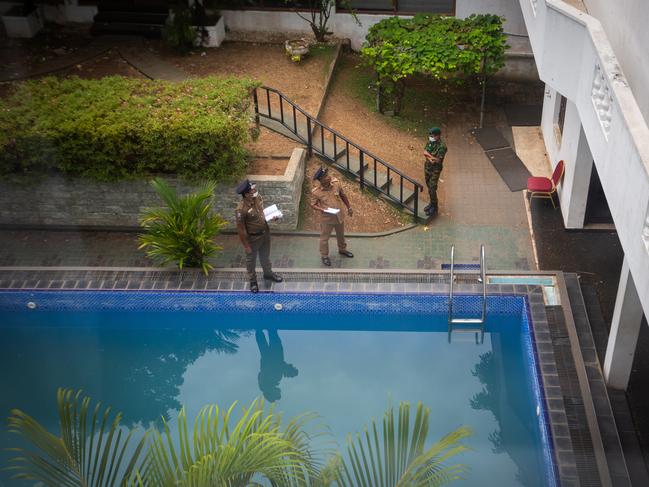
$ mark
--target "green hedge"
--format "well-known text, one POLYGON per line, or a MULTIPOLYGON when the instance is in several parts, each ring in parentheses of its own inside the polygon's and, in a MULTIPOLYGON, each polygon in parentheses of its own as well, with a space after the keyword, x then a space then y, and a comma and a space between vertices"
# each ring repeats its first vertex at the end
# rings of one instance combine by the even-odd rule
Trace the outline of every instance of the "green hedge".
POLYGON ((190 180, 209 178, 216 180, 230 180, 244 173, 246 168, 246 152, 243 145, 250 139, 250 92, 258 83, 248 79, 207 77, 178 83, 110 77, 97 80, 84 80, 77 78, 60 79, 50 77, 17 84, 9 96, 0 102, 0 175, 55 172, 101 180, 133 179, 158 174, 175 174, 190 180))

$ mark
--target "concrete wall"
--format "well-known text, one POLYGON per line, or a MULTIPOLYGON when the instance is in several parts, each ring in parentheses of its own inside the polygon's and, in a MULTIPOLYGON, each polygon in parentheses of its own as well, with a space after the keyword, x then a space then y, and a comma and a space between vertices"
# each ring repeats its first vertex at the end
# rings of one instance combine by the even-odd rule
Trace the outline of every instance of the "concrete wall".
MULTIPOLYGON (((295 34, 301 35, 308 34, 312 32, 307 22, 297 16, 293 11, 222 10, 228 29, 241 32, 250 31, 284 32, 288 35, 295 34)), ((501 15, 507 19, 504 27, 506 32, 521 35, 526 34, 524 21, 517 0, 456 0, 456 16, 462 18, 474 13, 491 13, 501 15)), ((331 18, 329 26, 336 37, 351 39, 352 49, 358 50, 364 41, 368 30, 371 26, 390 15, 370 14, 359 13, 357 16, 361 23, 360 27, 355 21, 352 16, 346 13, 334 13, 331 18)))
POLYGON ((505 32, 512 34, 523 35, 527 34, 525 23, 523 18, 518 0, 456 0, 456 16, 460 18, 466 17, 474 13, 483 14, 498 14, 506 19, 504 26, 505 32))
POLYGON ((634 94, 646 122, 649 123, 649 62, 646 55, 649 44, 649 29, 647 25, 649 18, 649 2, 645 0, 628 0, 613 2, 609 0, 583 0, 590 14, 600 21, 613 48, 627 80, 634 94), (641 60, 639 56, 645 56, 641 60))
MULTIPOLYGON (((35 225, 134 227, 139 226, 139 218, 145 208, 161 206, 161 200, 147 181, 132 181, 112 183, 105 183, 55 176, 36 181, 16 180, 0 182, 0 224, 35 225)), ((266 204, 277 204, 284 214, 282 221, 273 224, 273 228, 296 229, 305 170, 305 149, 295 148, 283 176, 248 175, 249 180, 256 182, 266 204)), ((241 197, 233 191, 236 184, 219 184, 214 194, 214 209, 232 224, 234 218, 234 211, 241 197)), ((195 187, 171 178, 166 178, 182 195, 192 191, 195 187)))
MULTIPOLYGON (((566 159, 566 174, 575 169, 581 128, 599 175, 625 255, 646 315, 649 315, 649 190, 649 129, 600 22, 559 0, 519 0, 529 34, 540 77, 548 86, 543 114, 543 131, 549 154, 554 164, 560 158, 566 159), (569 100, 563 139, 558 143, 554 133, 556 94, 552 91, 558 91, 569 100)), ((560 190, 562 212, 565 219, 575 195, 565 194, 572 177, 568 176, 560 190)), ((637 17, 646 17, 646 9, 639 8, 636 12, 637 17)), ((573 222, 565 221, 567 226, 573 222)))

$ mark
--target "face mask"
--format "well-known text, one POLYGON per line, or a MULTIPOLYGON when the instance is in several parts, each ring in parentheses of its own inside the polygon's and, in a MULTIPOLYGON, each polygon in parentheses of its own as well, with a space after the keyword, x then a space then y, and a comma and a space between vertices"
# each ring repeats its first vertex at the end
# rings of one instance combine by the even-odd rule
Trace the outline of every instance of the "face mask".
POLYGON ((436 141, 435 137, 430 136, 429 139, 430 142, 434 142, 436 141))
POLYGON ((252 196, 254 197, 252 198, 257 198, 259 194, 257 191, 255 191, 252 196))

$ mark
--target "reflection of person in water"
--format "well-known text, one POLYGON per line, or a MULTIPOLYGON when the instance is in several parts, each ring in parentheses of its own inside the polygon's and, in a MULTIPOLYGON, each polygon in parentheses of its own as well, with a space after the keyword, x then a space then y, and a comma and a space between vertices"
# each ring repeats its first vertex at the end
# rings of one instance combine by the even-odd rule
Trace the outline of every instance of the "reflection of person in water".
POLYGON ((285 362, 284 357, 284 352, 281 340, 276 330, 268 329, 268 343, 263 330, 256 330, 255 336, 260 352, 260 371, 258 375, 258 381, 260 389, 267 400, 273 402, 278 401, 281 397, 281 391, 279 387, 280 380, 284 377, 296 377, 298 373, 298 369, 291 364, 285 362))

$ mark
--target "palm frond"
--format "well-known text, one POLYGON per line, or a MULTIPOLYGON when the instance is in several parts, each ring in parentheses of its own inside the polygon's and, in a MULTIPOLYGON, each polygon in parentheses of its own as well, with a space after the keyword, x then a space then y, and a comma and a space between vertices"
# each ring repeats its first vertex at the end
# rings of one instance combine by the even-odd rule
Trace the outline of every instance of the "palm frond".
POLYGON ((133 453, 127 453, 135 431, 130 429, 124 439, 120 425, 121 413, 117 413, 111 420, 111 411, 109 407, 102 411, 101 404, 97 402, 90 419, 89 414, 91 398, 81 396, 82 392, 68 389, 58 389, 57 398, 60 428, 60 437, 49 432, 32 417, 20 410, 13 409, 8 420, 10 432, 19 434, 31 443, 31 448, 15 448, 11 450, 17 454, 11 460, 11 468, 16 478, 38 481, 48 486, 79 486, 122 485, 128 480, 139 465, 140 454, 145 443, 146 433, 136 445, 133 453))
POLYGON ((163 265, 174 263, 180 268, 195 267, 202 269, 205 274, 213 268, 207 259, 223 248, 214 242, 214 238, 226 223, 218 214, 211 213, 212 200, 216 185, 212 182, 207 182, 194 193, 179 197, 174 189, 162 179, 154 179, 151 183, 165 204, 166 208, 148 208, 139 220, 145 232, 139 236, 139 249, 145 249, 149 257, 163 265))
POLYGON ((337 467, 336 478, 339 487, 360 487, 364 486, 381 487, 435 487, 447 484, 460 478, 468 468, 460 464, 446 466, 445 461, 469 449, 459 442, 472 433, 469 428, 461 427, 447 435, 426 450, 425 445, 428 434, 430 410, 419 402, 413 422, 410 421, 410 403, 400 403, 397 417, 395 422, 394 408, 390 407, 386 410, 382 422, 382 435, 379 434, 377 422, 372 420, 370 427, 364 429, 363 433, 347 437, 347 454, 344 462, 337 467))
POLYGON ((156 486, 219 486, 254 485, 253 476, 259 476, 268 480, 272 485, 301 486, 310 485, 308 480, 318 473, 304 428, 311 416, 304 415, 289 422, 286 427, 282 427, 282 418, 271 410, 265 410, 263 401, 255 401, 248 407, 243 409, 241 418, 233 424, 231 417, 236 403, 226 410, 221 410, 217 405, 205 406, 198 414, 190 431, 184 409, 179 412, 177 436, 172 435, 168 424, 164 422, 164 432, 153 432, 143 469, 137 474, 137 485, 156 486))

